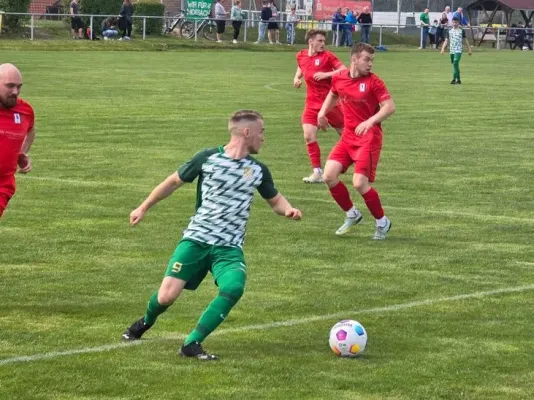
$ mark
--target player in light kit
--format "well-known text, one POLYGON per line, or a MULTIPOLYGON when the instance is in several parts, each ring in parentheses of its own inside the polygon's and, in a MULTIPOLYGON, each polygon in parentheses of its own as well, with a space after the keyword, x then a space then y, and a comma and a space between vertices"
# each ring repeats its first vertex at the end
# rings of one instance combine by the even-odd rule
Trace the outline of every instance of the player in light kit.
POLYGON ((18 166, 21 173, 30 172, 32 167, 31 161, 26 155, 30 149, 35 137, 34 120, 34 112, 30 104, 19 98, 20 92, 23 84, 21 73, 13 64, 0 64, 0 218, 16 190, 15 175, 18 166))
MULTIPOLYGON (((306 40, 309 47, 298 52, 296 57, 298 65, 294 79, 294 87, 299 88, 302 84, 303 77, 306 84, 306 98, 304 111, 302 115, 302 126, 308 154, 313 168, 313 173, 308 177, 302 178, 305 183, 323 183, 321 153, 317 138, 317 119, 318 113, 331 87, 331 78, 346 67, 333 53, 325 50, 326 31, 312 29, 306 33, 306 40)), ((340 135, 343 127, 343 114, 340 107, 333 107, 326 116, 328 124, 335 128, 340 135)))
POLYGON ((336 235, 343 235, 362 220, 362 214, 354 206, 347 188, 338 177, 354 163, 353 185, 363 198, 366 205, 376 221, 376 229, 373 239, 382 241, 390 229, 391 223, 384 213, 378 193, 369 184, 375 181, 376 170, 382 146, 382 132, 381 123, 395 112, 395 105, 382 80, 371 72, 374 56, 374 47, 364 43, 357 43, 351 50, 351 69, 334 76, 332 80, 332 87, 318 115, 318 126, 326 130, 328 113, 340 99, 343 106, 344 116, 344 129, 340 140, 333 148, 328 158, 323 176, 333 198, 346 213, 346 219, 343 225, 336 231, 336 235))
POLYGON ((172 304, 184 289, 195 290, 210 270, 220 293, 210 304, 200 318, 196 327, 186 339, 180 350, 182 356, 195 357, 201 360, 215 360, 217 356, 204 352, 201 343, 225 318, 244 293, 247 269, 242 249, 250 208, 256 188, 276 214, 297 220, 301 218, 301 211, 294 208, 277 190, 267 167, 250 156, 259 152, 264 140, 263 117, 255 111, 243 110, 233 114, 229 122, 231 140, 227 145, 201 151, 158 186, 140 206, 130 214, 131 225, 139 223, 148 209, 180 187, 186 182, 193 182, 197 177, 197 210, 170 260, 159 291, 154 293, 149 301, 145 316, 132 324, 123 334, 123 340, 138 340, 156 322, 156 318, 172 304))

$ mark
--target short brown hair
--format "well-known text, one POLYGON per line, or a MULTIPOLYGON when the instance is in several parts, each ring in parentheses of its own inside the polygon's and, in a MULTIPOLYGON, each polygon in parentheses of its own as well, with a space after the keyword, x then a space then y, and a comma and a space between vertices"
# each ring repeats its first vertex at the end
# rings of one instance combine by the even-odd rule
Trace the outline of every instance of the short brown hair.
POLYGON ((374 47, 366 43, 360 42, 355 44, 354 44, 351 50, 351 56, 356 55, 358 55, 363 52, 367 52, 373 55, 375 51, 374 47))
POLYGON ((327 35, 326 31, 317 29, 310 29, 312 30, 308 30, 305 36, 305 40, 307 44, 310 39, 314 39, 317 35, 321 35, 325 37, 325 39, 327 35))
POLYGON ((258 112, 254 110, 240 110, 233 113, 230 119, 230 124, 234 124, 238 123, 242 121, 252 122, 260 120, 263 120, 263 116, 258 112))

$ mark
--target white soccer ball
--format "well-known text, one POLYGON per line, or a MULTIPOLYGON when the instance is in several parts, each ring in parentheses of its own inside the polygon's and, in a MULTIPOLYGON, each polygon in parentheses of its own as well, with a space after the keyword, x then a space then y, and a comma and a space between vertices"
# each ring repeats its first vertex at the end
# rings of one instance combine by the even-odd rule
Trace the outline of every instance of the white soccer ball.
POLYGON ((333 352, 340 357, 353 357, 363 352, 365 349, 367 341, 367 333, 364 327, 358 321, 350 320, 343 320, 334 325, 330 332, 329 340, 329 344, 333 352))

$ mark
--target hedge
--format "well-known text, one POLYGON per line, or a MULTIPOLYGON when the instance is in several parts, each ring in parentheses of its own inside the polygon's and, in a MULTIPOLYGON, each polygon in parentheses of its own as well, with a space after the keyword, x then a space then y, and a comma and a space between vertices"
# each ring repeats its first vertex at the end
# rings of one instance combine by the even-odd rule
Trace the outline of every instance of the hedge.
MULTIPOLYGON (((7 13, 12 12, 27 13, 31 2, 31 0, 0 0, 0 10, 1 10, 7 13)), ((4 16, 3 23, 2 25, 8 29, 12 29, 20 27, 20 23, 21 21, 29 19, 28 17, 18 16, 13 15, 9 16, 4 16)))
MULTIPOLYGON (((146 34, 151 35, 161 35, 163 30, 165 6, 158 0, 140 0, 134 4, 134 15, 143 16, 157 16, 163 18, 152 18, 146 19, 146 34)), ((143 30, 143 24, 142 19, 136 18, 134 21, 134 29, 137 34, 142 34, 143 30)))

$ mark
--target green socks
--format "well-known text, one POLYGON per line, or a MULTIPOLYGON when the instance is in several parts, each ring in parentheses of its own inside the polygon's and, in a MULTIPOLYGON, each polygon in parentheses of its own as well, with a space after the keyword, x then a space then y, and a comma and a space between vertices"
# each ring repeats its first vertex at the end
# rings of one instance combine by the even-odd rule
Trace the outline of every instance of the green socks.
POLYGON ((246 275, 239 271, 231 271, 219 277, 217 281, 219 288, 219 295, 209 304, 207 308, 201 316, 195 328, 186 339, 184 343, 186 346, 192 342, 196 341, 201 342, 222 323, 233 307, 239 300, 243 294, 244 290, 246 275))
POLYGON ((158 316, 167 310, 168 306, 161 305, 158 301, 158 292, 154 292, 148 303, 148 304, 144 320, 147 325, 154 325, 158 316))

